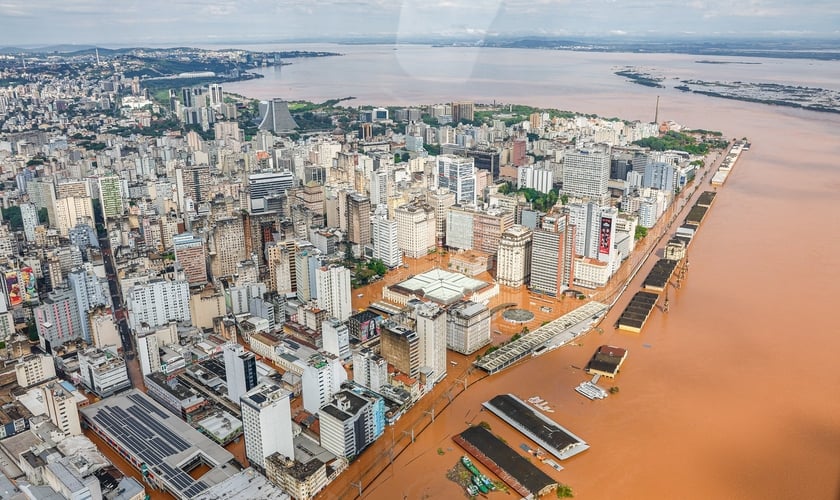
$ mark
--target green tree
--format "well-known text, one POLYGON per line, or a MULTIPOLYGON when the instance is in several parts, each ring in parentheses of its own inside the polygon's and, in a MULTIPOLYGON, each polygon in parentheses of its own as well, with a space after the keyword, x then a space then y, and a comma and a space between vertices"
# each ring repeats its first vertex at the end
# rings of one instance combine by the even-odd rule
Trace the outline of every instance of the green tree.
POLYGON ((648 229, 639 225, 637 225, 635 231, 635 240, 640 240, 647 236, 648 230, 648 229))
POLYGON ((3 220, 9 223, 12 230, 22 230, 23 226, 20 207, 15 205, 2 210, 2 214, 3 220))
POLYGON ((401 162, 402 161, 401 156, 399 153, 395 153, 394 156, 394 163, 397 164, 401 162))

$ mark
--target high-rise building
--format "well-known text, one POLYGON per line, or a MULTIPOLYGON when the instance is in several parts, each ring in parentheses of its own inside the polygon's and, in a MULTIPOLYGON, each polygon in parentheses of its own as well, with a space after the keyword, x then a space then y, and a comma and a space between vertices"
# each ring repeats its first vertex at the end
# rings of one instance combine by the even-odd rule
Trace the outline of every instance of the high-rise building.
POLYGON ((340 321, 345 321, 349 318, 353 311, 351 301, 351 274, 349 269, 336 265, 331 265, 316 269, 316 274, 317 301, 319 307, 328 311, 330 315, 336 318, 340 321))
POLYGON ((642 183, 642 187, 656 189, 667 193, 671 197, 677 188, 677 174, 675 166, 667 163, 660 162, 656 162, 647 165, 644 171, 642 183))
POLYGON ((474 103, 470 101, 458 101, 451 104, 452 121, 458 124, 461 120, 474 121, 474 103))
POLYGON ((179 206, 184 210, 187 199, 191 200, 196 206, 200 203, 208 201, 210 188, 210 169, 209 165, 194 165, 178 168, 175 170, 176 190, 177 188, 179 206))
POLYGON ((272 206, 272 199, 279 196, 286 196, 286 191, 296 185, 296 180, 293 172, 288 170, 277 172, 266 172, 248 175, 248 196, 250 203, 249 209, 251 213, 256 213, 274 210, 272 206))
POLYGON ((246 351, 240 344, 228 343, 223 348, 223 354, 226 376, 226 381, 228 393, 228 399, 235 402, 239 402, 241 397, 252 389, 257 386, 257 380, 256 359, 253 353, 246 351))
POLYGON ((295 265, 294 269, 295 273, 296 290, 298 299, 304 302, 317 298, 317 288, 316 271, 321 265, 321 253, 309 243, 307 242, 299 246, 295 254, 295 265))
POLYGON ((374 247, 373 254, 373 258, 381 260, 388 268, 395 268, 402 265, 402 253, 398 243, 398 220, 387 219, 387 210, 385 214, 375 216, 373 222, 372 227, 373 233, 372 238, 374 247))
POLYGON ((337 357, 344 362, 349 361, 351 355, 349 338, 350 339, 349 329, 346 324, 340 321, 336 318, 330 318, 322 323, 323 350, 337 357))
POLYGON ((121 186, 121 180, 117 175, 98 177, 99 193, 99 197, 103 214, 106 219, 122 216, 124 208, 121 186))
POLYGON ((208 88, 209 101, 209 105, 215 109, 219 109, 221 105, 224 101, 222 85, 220 84, 210 84, 208 88))
POLYGON ((514 225, 501 234, 496 265, 496 279, 499 284, 512 287, 519 287, 530 280, 532 254, 531 250, 532 240, 532 232, 524 226, 514 225))
POLYGON ((126 294, 126 300, 129 322, 129 326, 133 329, 137 329, 144 325, 153 328, 165 325, 172 321, 179 321, 191 322, 189 285, 186 280, 170 280, 156 279, 144 284, 138 284, 131 287, 126 294))
POLYGON ((430 204, 415 202, 398 207, 395 211, 395 218, 397 225, 397 237, 399 248, 408 258, 421 258, 436 248, 437 222, 435 210, 430 204))
POLYGON ((446 243, 448 247, 467 250, 477 250, 492 255, 496 254, 502 234, 509 228, 514 225, 515 218, 514 213, 494 208, 487 211, 482 211, 466 207, 452 206, 449 210, 447 216, 447 226, 446 243))
POLYGON ((240 398, 245 444, 246 456, 250 464, 259 470, 265 471, 265 458, 276 452, 288 457, 294 457, 293 433, 290 404, 290 393, 273 384, 262 384, 249 391, 240 398))
POLYGON ((433 303, 423 303, 415 307, 414 312, 416 323, 416 331, 420 341, 420 352, 421 374, 428 368, 427 374, 431 376, 431 380, 426 380, 426 384, 432 384, 443 379, 447 374, 446 345, 447 336, 446 313, 444 309, 433 303))
POLYGON ((192 233, 183 233, 173 237, 173 242, 175 257, 176 261, 181 264, 185 274, 186 279, 190 286, 195 286, 207 284, 207 271, 206 267, 207 259, 203 240, 197 237, 192 233))
POLYGON ((34 320, 37 329, 42 350, 48 353, 52 353, 54 349, 70 341, 81 338, 83 330, 75 294, 68 288, 55 290, 49 293, 42 303, 33 309, 34 320))
POLYGON ((455 194, 455 201, 459 204, 475 204, 477 196, 476 189, 476 176, 474 164, 474 159, 450 155, 439 155, 436 161, 436 188, 447 190, 455 194))
POLYGON ((176 322, 172 322, 164 326, 157 328, 142 328, 136 331, 137 355, 143 376, 147 376, 152 373, 160 371, 166 372, 163 366, 160 354, 163 347, 178 343, 178 332, 176 322))
POLYGON ((111 308, 111 301, 106 278, 100 278, 93 273, 92 269, 78 268, 67 274, 67 282, 76 299, 77 311, 81 323, 82 331, 82 337, 85 341, 90 343, 92 340, 90 325, 88 319, 88 314, 98 307, 111 308))
POLYGON ((397 370, 414 378, 418 378, 421 365, 420 350, 420 339, 417 332, 390 320, 381 323, 380 334, 380 354, 397 370))
POLYGON ((268 269, 269 273, 268 285, 270 290, 281 294, 288 293, 295 291, 297 286, 295 272, 295 246, 293 240, 286 240, 278 242, 270 242, 266 248, 268 269))
POLYGON ((524 188, 530 188, 543 193, 547 193, 553 188, 554 171, 544 168, 538 168, 534 166, 524 166, 517 169, 517 187, 521 189, 524 188))
POLYGON ((269 101, 263 101, 259 103, 260 118, 259 129, 270 131, 276 133, 288 133, 299 127, 290 113, 286 101, 276 98, 269 101))
POLYGON ((59 382, 53 382, 41 387, 44 405, 47 411, 47 414, 54 425, 68 436, 74 436, 82 434, 77 404, 75 396, 69 391, 59 382))
POLYGON ((56 199, 54 209, 55 219, 50 219, 51 224, 54 224, 61 236, 67 237, 70 229, 80 223, 93 224, 94 218, 91 197, 82 197, 70 196, 56 199))
POLYGON ((15 365, 16 379, 19 386, 25 388, 36 385, 56 377, 56 373, 55 364, 53 356, 38 354, 29 354, 18 359, 15 365))
POLYGON ((388 363, 384 358, 368 348, 361 348, 353 351, 352 357, 353 361, 353 380, 355 383, 370 389, 375 392, 379 392, 382 387, 388 384, 388 363))
POLYGON ((567 153, 564 158, 563 173, 563 193, 572 198, 577 198, 604 204, 608 203, 609 199, 608 183, 610 172, 610 152, 608 146, 605 151, 593 149, 567 153))
POLYGON ((570 287, 574 281, 574 261, 576 235, 575 226, 571 225, 567 215, 558 216, 554 215, 544 217, 542 227, 532 232, 530 288, 534 291, 556 297, 564 290, 570 287))
POLYGON ((347 193, 347 241, 362 247, 371 243, 371 226, 370 222, 371 208, 370 201, 368 197, 355 193, 347 193))
POLYGON ((122 390, 130 388, 131 384, 124 359, 118 355, 116 346, 109 346, 105 349, 93 347, 80 352, 78 356, 80 376, 82 382, 86 388, 100 397, 104 398, 122 390))
POLYGON ((215 222, 212 232, 212 250, 210 254, 211 270, 214 278, 229 277, 235 274, 237 264, 246 259, 244 235, 244 229, 241 217, 218 217, 215 222))
POLYGON ((340 390, 341 384, 347 380, 347 374, 338 357, 318 353, 308 359, 301 378, 303 398, 303 406, 306 411, 315 414, 328 402, 333 395, 340 390))
POLYGON ((602 206, 593 202, 587 203, 573 203, 566 206, 570 224, 576 227, 575 251, 576 255, 605 262, 612 262, 613 248, 615 239, 616 219, 619 213, 614 207, 602 206))
POLYGON ((435 213, 435 237, 437 246, 443 246, 445 243, 446 233, 447 217, 448 209, 455 204, 455 194, 445 189, 431 190, 427 195, 427 199, 429 203, 433 208, 435 213))
POLYGON ((330 403, 325 405, 319 412, 321 435, 321 446, 335 455, 344 458, 351 458, 356 456, 365 448, 383 434, 385 422, 384 400, 370 393, 347 390, 343 390, 336 394, 330 403))
POLYGON ((28 243, 35 243, 35 227, 39 225, 38 210, 34 203, 20 203, 21 218, 23 226, 25 238, 28 243))
POLYGON ((490 321, 491 315, 490 311, 485 305, 469 301, 461 301, 449 307, 447 311, 447 348, 463 354, 471 354, 490 343, 490 321))

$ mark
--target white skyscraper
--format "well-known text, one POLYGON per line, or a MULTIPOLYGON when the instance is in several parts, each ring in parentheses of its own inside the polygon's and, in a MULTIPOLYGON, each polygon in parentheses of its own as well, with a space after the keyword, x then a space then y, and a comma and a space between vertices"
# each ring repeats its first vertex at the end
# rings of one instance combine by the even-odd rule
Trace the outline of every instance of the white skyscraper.
POLYGON ((432 382, 439 381, 445 377, 447 372, 446 348, 447 336, 447 315, 444 309, 432 303, 423 303, 415 308, 416 322, 416 331, 420 339, 420 353, 421 371, 425 368, 431 369, 432 382))
POLYGON ((352 356, 353 360, 353 382, 377 392, 381 389, 380 388, 388 383, 388 364, 386 360, 368 348, 361 348, 354 351, 352 356))
POLYGON ((406 256, 412 258, 421 258, 436 247, 436 237, 437 223, 435 210, 430 204, 416 203, 399 206, 395 211, 395 218, 397 225, 397 233, 399 249, 403 251, 406 256))
POLYGON ((618 212, 615 208, 607 206, 601 206, 593 202, 588 203, 575 203, 567 205, 566 210, 568 211, 570 224, 576 227, 575 251, 577 255, 610 263, 613 252, 613 242, 615 238, 615 229, 618 212))
POLYGON ((469 158, 450 155, 441 155, 437 157, 436 180, 436 188, 445 189, 455 194, 456 203, 461 204, 475 204, 476 200, 476 176, 473 158, 469 158))
POLYGON ((261 384, 245 394, 240 398, 246 455, 250 465, 265 471, 265 458, 276 452, 290 458, 294 458, 293 434, 290 405, 290 393, 273 384, 261 384))
POLYGON ((609 200, 608 184, 611 162, 609 146, 605 151, 593 149, 567 153, 564 158, 563 173, 563 193, 573 198, 579 198, 590 201, 595 201, 605 205, 609 200))
POLYGON ((373 220, 373 232, 372 236, 374 247, 373 257, 380 260, 389 268, 394 268, 402 265, 402 253, 398 244, 398 224, 396 220, 387 220, 387 212, 383 215, 377 214, 373 220))
POLYGON ((22 203, 20 206, 21 216, 25 238, 27 242, 31 243, 35 241, 35 227, 39 224, 38 213, 38 208, 32 203, 22 203))
POLYGON ((343 361, 348 361, 351 356, 349 341, 349 330, 348 326, 335 318, 330 318, 322 323, 322 328, 323 350, 337 357, 343 361))
POLYGON ((223 353, 226 375, 226 380, 228 391, 228 397, 231 401, 238 402, 242 396, 257 385, 257 381, 256 360, 254 354, 245 350, 240 344, 228 343, 223 347, 223 353))
POLYGON ((341 384, 347 380, 347 375, 339 359, 328 355, 316 354, 309 359, 301 377, 304 409, 309 412, 315 414, 329 401, 333 394, 339 391, 341 384))
POLYGON ((318 306, 323 309, 329 311, 330 315, 342 321, 346 321, 352 313, 351 296, 351 278, 349 269, 340 266, 332 265, 316 269, 315 274, 316 278, 317 300, 318 306))
POLYGON ((529 281, 531 269, 531 245, 532 233, 526 226, 515 225, 504 232, 501 236, 497 258, 497 271, 496 280, 502 285, 513 287, 518 287, 529 281))
POLYGON ((184 280, 175 280, 169 281, 159 279, 143 284, 132 286, 126 295, 127 308, 129 312, 129 324, 132 329, 137 329, 144 324, 152 328, 164 325, 172 321, 182 321, 191 322, 189 284, 184 280))

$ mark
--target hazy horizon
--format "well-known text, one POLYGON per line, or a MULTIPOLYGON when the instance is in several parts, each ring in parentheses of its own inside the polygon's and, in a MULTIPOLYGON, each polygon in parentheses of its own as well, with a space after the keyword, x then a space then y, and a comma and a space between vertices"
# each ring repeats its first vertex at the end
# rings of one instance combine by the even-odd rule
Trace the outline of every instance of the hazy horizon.
POLYGON ((721 0, 541 0, 491 0, 480 5, 464 0, 391 1, 385 0, 217 0, 165 2, 159 0, 110 2, 105 0, 69 0, 59 3, 42 0, 3 0, 0 4, 0 46, 100 45, 129 46, 172 44, 335 42, 374 39, 409 42, 443 38, 492 39, 502 37, 607 38, 615 40, 710 39, 811 39, 840 40, 840 3, 833 0, 812 0, 805 4, 788 0, 750 0, 733 10, 732 3, 721 0))

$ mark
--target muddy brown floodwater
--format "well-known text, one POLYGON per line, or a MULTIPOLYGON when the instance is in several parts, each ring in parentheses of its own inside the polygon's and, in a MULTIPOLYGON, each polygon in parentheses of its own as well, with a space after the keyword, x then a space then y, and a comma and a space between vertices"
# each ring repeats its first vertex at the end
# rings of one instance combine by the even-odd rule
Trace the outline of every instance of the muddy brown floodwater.
POLYGON ((682 288, 670 290, 670 313, 655 310, 641 334, 631 334, 610 328, 637 287, 632 286, 604 321, 604 334, 590 333, 578 345, 566 347, 477 382, 455 400, 363 493, 363 499, 457 498, 464 491, 444 476, 463 452, 450 438, 468 425, 485 421, 518 452, 520 443, 534 444, 497 418, 480 410, 480 404, 496 394, 511 392, 523 398, 540 395, 556 412, 548 415, 588 442, 592 449, 562 463, 566 470, 558 472, 540 464, 543 471, 573 488, 576 498, 728 498, 751 499, 786 498, 837 499, 840 492, 840 380, 835 357, 840 350, 840 327, 835 316, 840 279, 836 258, 840 253, 840 165, 840 119, 836 116, 727 102, 723 116, 707 115, 700 105, 683 111, 697 115, 693 123, 749 137, 753 147, 742 155, 689 249, 690 269, 682 288), (591 402, 572 391, 587 376, 578 369, 601 343, 625 347, 630 353, 617 380, 601 382, 602 386, 618 385, 620 392, 603 401, 591 402))

